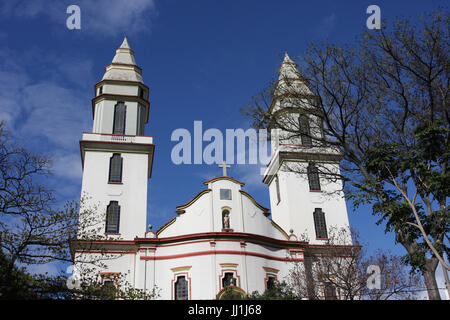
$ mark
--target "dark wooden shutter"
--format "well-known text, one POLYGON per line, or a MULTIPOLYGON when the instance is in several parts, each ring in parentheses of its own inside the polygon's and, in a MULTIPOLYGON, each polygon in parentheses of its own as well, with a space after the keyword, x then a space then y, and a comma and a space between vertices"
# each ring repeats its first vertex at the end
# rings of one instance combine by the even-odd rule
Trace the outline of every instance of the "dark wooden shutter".
POLYGON ((137 115, 137 124, 136 126, 137 130, 136 134, 139 135, 144 135, 145 129, 145 107, 140 104, 138 104, 137 115))
POLYGON ((304 114, 301 114, 298 119, 299 123, 299 129, 301 137, 301 141, 302 145, 309 146, 311 146, 312 142, 311 141, 310 127, 309 120, 308 116, 304 114))
POLYGON ((107 208, 106 221, 106 228, 105 232, 108 233, 119 233, 120 210, 120 206, 119 206, 117 201, 111 201, 107 208))
POLYGON ((331 283, 327 282, 324 286, 324 296, 325 300, 337 300, 336 287, 331 283))
POLYGON ((126 105, 122 102, 118 102, 115 106, 114 113, 113 134, 125 134, 126 111, 126 105))
POLYGON ((122 180, 122 175, 123 159, 120 154, 113 154, 113 155, 110 159, 109 181, 110 182, 121 182, 122 180))
POLYGON ((311 163, 308 165, 307 172, 310 190, 319 191, 321 190, 318 169, 313 163, 311 163))
POLYGON ((175 281, 175 300, 188 300, 188 283, 185 278, 185 276, 179 276, 177 279, 176 283, 175 281))
POLYGON ((321 208, 315 208, 315 210, 313 214, 314 218, 315 229, 317 238, 324 239, 328 238, 327 233, 326 223, 324 213, 321 208))

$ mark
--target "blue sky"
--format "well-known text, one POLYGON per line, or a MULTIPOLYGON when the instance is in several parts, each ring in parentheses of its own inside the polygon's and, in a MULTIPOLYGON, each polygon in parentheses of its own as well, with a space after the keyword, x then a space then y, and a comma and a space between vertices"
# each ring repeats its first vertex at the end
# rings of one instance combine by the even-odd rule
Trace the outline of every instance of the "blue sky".
MULTIPOLYGON (((204 129, 249 128, 250 122, 239 111, 275 77, 285 51, 294 57, 302 53, 310 42, 326 39, 339 43, 352 43, 365 28, 367 16, 366 7, 376 3, 381 9, 381 17, 389 22, 399 15, 414 19, 419 15, 446 5, 447 1, 206 1, 143 0, 129 1, 110 0, 32 1, 8 0, 0 3, 0 119, 6 119, 15 136, 28 148, 34 151, 51 155, 54 159, 54 176, 47 181, 55 189, 60 200, 79 199, 81 184, 81 165, 78 142, 83 131, 92 131, 91 102, 94 84, 103 76, 105 66, 110 63, 125 34, 135 54, 137 63, 143 70, 144 81, 150 89, 151 112, 145 134, 153 136, 156 147, 152 178, 149 183, 148 220, 156 229, 175 216, 175 207, 188 201, 203 188, 203 181, 222 174, 217 165, 173 165, 170 156, 174 143, 170 141, 171 133, 178 128, 185 128, 192 132, 194 120, 202 120, 204 129), (69 30, 66 26, 66 9, 72 3, 81 8, 81 30, 69 30)), ((404 248, 394 244, 393 235, 384 233, 384 225, 377 226, 368 208, 355 212, 349 207, 350 224, 358 230, 371 251, 380 248, 389 249, 398 254, 404 254, 404 248)), ((245 190, 264 206, 270 207, 267 188, 261 181, 258 165, 234 165, 228 174, 246 183, 245 190)))

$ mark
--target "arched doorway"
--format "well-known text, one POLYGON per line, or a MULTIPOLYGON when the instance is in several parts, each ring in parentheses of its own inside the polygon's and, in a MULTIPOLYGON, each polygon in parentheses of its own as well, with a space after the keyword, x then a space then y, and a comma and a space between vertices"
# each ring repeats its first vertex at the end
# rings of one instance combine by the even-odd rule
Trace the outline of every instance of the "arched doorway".
POLYGON ((235 286, 228 286, 220 291, 217 295, 217 299, 220 300, 242 300, 247 296, 245 292, 240 288, 235 286))

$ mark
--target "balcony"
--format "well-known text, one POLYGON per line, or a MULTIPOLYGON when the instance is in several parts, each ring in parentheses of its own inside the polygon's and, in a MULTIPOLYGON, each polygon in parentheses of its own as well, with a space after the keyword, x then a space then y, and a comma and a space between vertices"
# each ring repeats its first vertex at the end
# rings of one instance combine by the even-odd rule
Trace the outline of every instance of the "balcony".
POLYGON ((144 144, 153 144, 153 137, 149 136, 144 136, 124 135, 116 134, 96 133, 83 133, 82 141, 89 141, 106 142, 121 143, 144 144))
POLYGON ((141 153, 148 154, 148 178, 151 177, 153 158, 155 145, 153 143, 153 137, 149 136, 122 135, 118 134, 92 133, 84 132, 80 141, 80 150, 82 162, 82 166, 84 167, 85 151, 128 152, 141 153))

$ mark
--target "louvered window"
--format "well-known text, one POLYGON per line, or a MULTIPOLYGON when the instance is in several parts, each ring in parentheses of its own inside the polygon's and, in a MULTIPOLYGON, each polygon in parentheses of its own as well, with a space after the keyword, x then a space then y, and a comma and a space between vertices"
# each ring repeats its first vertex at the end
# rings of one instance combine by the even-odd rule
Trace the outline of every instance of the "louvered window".
POLYGON ((324 286, 324 296, 325 300, 337 300, 336 287, 331 283, 327 282, 324 286))
POLYGON ((145 107, 140 104, 138 104, 137 115, 137 123, 136 128, 137 126, 137 130, 136 134, 139 135, 144 135, 145 127, 145 114, 146 112, 145 107))
POLYGON ((320 191, 321 189, 319 177, 318 168, 312 163, 311 162, 308 166, 307 171, 308 178, 310 190, 316 191, 320 191))
POLYGON ((109 182, 122 182, 122 175, 123 159, 120 154, 116 153, 110 158, 109 177, 109 182))
POLYGON ((107 206, 106 223, 106 228, 105 232, 108 233, 119 233, 120 208, 117 201, 111 201, 109 205, 107 206))
POLYGON ((311 146, 312 144, 311 139, 310 126, 309 119, 307 115, 301 114, 298 119, 299 123, 299 128, 301 139, 301 144, 307 146, 311 146))
POLYGON ((315 229, 316 233, 316 237, 320 239, 324 239, 328 238, 327 234, 327 230, 324 212, 323 212, 321 208, 315 208, 315 210, 313 214, 314 218, 315 229))
POLYGON ((118 102, 115 106, 114 113, 113 134, 125 134, 126 111, 126 105, 122 102, 118 102))

